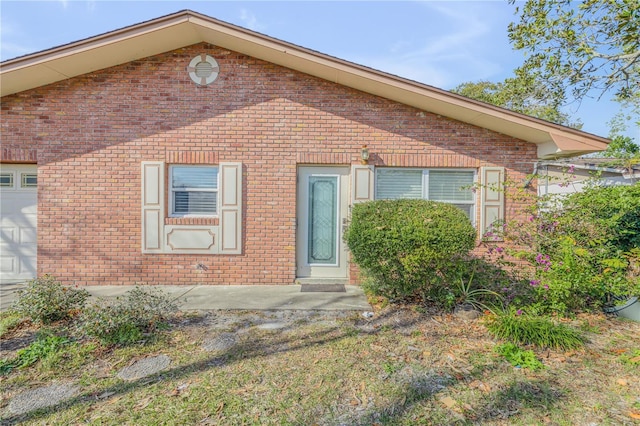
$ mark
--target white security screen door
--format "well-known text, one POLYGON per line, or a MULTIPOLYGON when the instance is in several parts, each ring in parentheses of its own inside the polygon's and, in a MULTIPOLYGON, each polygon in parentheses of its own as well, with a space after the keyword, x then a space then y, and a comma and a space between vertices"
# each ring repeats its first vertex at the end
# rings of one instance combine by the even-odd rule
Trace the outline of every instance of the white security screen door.
POLYGON ((343 280, 347 278, 346 251, 342 238, 343 225, 347 217, 348 211, 349 167, 317 167, 299 167, 298 172, 297 207, 297 242, 296 246, 297 272, 297 278, 339 279, 343 280))

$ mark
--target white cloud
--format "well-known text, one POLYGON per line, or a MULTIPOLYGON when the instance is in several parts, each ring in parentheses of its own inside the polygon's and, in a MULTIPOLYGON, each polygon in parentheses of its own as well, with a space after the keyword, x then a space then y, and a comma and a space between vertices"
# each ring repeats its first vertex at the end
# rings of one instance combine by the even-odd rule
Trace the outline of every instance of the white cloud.
POLYGON ((2 61, 26 54, 31 52, 34 50, 28 46, 12 41, 21 39, 22 32, 19 27, 17 27, 4 19, 0 25, 0 37, 1 41, 0 46, 0 59, 2 61))
POLYGON ((390 41, 384 49, 372 55, 356 55, 354 61, 397 75, 439 87, 449 89, 463 82, 484 79, 501 80, 505 69, 503 56, 510 51, 506 31, 508 9, 501 4, 485 2, 480 3, 464 2, 425 2, 421 4, 425 12, 423 25, 404 38, 390 41))
POLYGON ((240 12, 240 19, 242 22, 244 27, 254 31, 264 31, 266 26, 258 22, 257 18, 254 13, 248 10, 243 8, 240 12))

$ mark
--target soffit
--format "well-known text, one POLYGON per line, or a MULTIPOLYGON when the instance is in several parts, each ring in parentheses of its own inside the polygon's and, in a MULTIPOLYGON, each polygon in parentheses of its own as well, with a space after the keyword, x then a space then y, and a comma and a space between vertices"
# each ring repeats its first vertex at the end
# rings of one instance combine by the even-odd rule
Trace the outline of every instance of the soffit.
POLYGON ((349 87, 409 105, 430 112, 491 130, 537 144, 539 158, 553 158, 578 155, 605 149, 609 141, 604 138, 530 117, 460 96, 440 89, 388 74, 313 51, 189 11, 178 13, 59 47, 3 62, 0 72, 2 96, 27 90, 80 75, 162 53, 198 43, 205 42, 286 67, 349 87))

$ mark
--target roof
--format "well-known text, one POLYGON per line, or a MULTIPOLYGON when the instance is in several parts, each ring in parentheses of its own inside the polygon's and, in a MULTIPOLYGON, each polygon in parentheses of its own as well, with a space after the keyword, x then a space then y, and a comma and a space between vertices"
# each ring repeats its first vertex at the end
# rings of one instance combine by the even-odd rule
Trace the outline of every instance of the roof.
POLYGON ((0 83, 2 96, 21 92, 84 74, 199 43, 205 42, 308 74, 349 87, 447 117, 514 137, 538 145, 538 158, 545 159, 575 156, 606 149, 608 139, 508 110, 427 85, 340 59, 280 40, 188 10, 179 12, 96 36, 2 62, 0 66, 0 83))
POLYGON ((553 167, 560 169, 566 169, 571 166, 575 169, 612 173, 624 175, 630 177, 636 177, 640 178, 640 165, 633 160, 612 158, 579 158, 562 161, 548 161, 540 163, 541 165, 553 167))

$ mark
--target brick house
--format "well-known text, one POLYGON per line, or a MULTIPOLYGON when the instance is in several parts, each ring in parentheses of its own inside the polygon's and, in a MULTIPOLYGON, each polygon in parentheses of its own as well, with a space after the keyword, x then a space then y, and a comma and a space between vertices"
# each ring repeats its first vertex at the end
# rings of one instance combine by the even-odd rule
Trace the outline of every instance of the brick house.
POLYGON ((460 189, 475 182, 500 184, 505 178, 524 181, 536 161, 603 150, 608 140, 479 102, 436 88, 328 56, 187 10, 115 31, 3 62, 1 72, 1 123, 2 281, 21 280, 48 273, 68 284, 288 284, 305 281, 358 283, 357 270, 349 261, 341 236, 351 204, 377 198, 421 197, 454 203, 466 212, 480 234, 491 222, 518 208, 506 193, 460 189))

